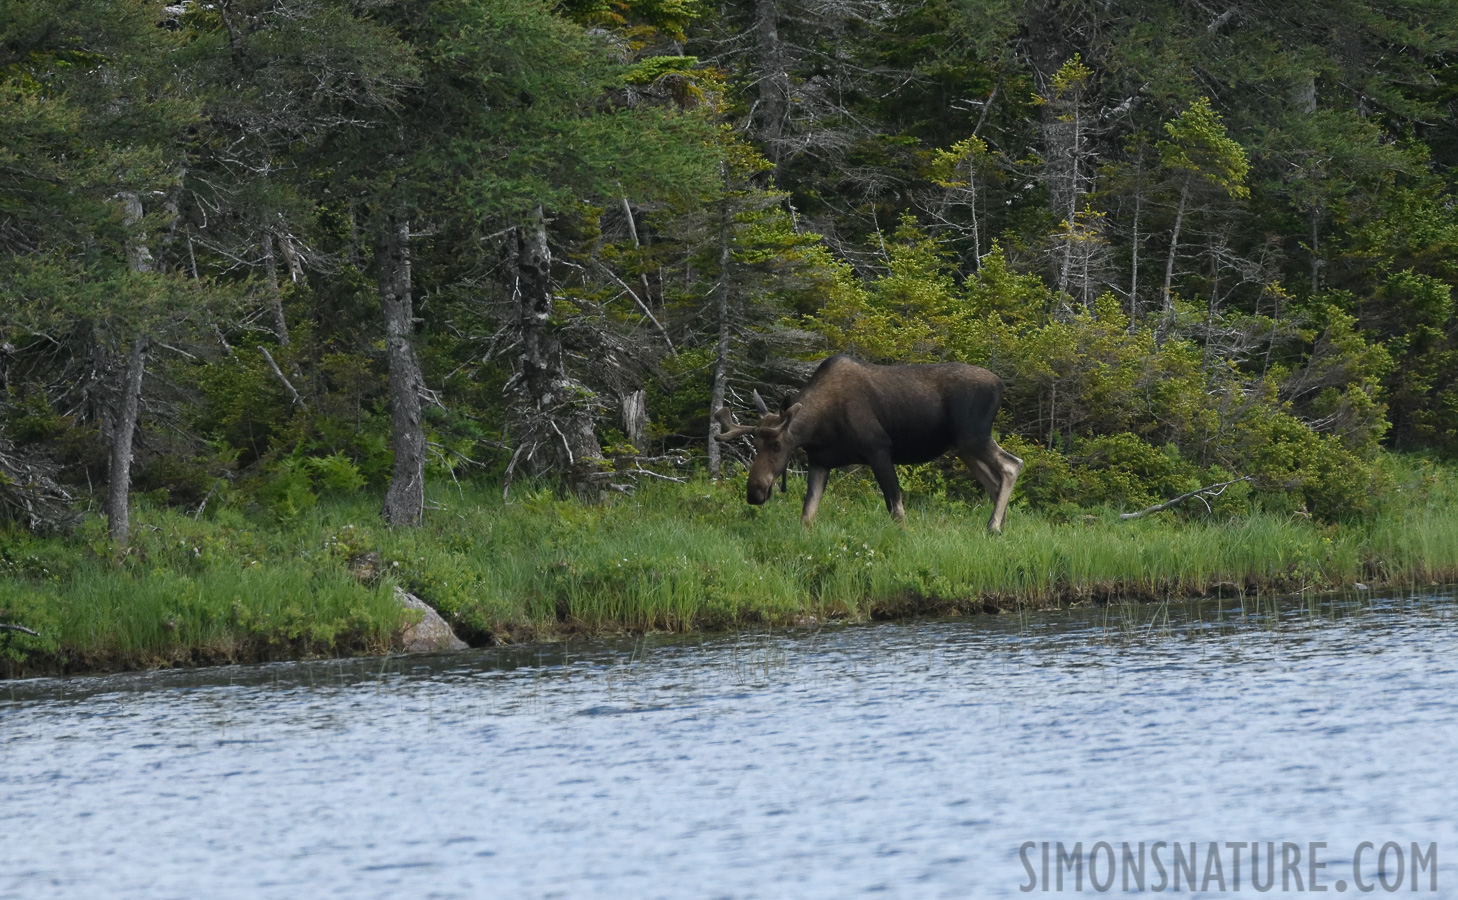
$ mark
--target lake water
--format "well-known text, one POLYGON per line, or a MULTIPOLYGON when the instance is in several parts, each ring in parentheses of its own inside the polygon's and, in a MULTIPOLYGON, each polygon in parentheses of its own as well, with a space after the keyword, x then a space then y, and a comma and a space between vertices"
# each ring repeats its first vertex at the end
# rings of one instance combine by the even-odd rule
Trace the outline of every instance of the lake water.
POLYGON ((1458 897, 1458 604, 1450 590, 1427 594, 1242 605, 1240 600, 964 618, 699 639, 657 638, 451 654, 0 683, 0 897, 709 897, 1007 897, 1030 888, 1095 892, 1124 844, 1163 842, 1164 885, 1146 863, 1146 889, 1171 888, 1172 844, 1180 843, 1185 895, 1223 896, 1210 868, 1252 894, 1249 842, 1255 842, 1263 880, 1268 850, 1302 855, 1276 861, 1274 893, 1312 887, 1409 891, 1416 870, 1421 894, 1458 897), (1209 889, 1190 895, 1190 871, 1209 889), (1327 868, 1308 869, 1312 851, 1327 868))

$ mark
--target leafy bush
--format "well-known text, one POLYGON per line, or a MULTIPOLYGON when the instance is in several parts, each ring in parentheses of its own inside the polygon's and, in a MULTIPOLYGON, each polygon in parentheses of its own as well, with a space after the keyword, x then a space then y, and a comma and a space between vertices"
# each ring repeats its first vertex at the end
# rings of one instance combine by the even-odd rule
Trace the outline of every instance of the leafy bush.
MULTIPOLYGON (((1050 509, 1078 505, 1141 508, 1209 484, 1247 475, 1266 505, 1330 519, 1368 511, 1385 484, 1372 465, 1386 425, 1379 383, 1392 364, 1386 350, 1364 339, 1353 317, 1329 301, 1290 310, 1288 326, 1233 317, 1221 326, 1256 333, 1271 347, 1257 372, 1212 355, 1192 338, 1161 335, 1153 318, 1134 323, 1110 294, 1084 306, 1047 288, 1037 276, 1016 274, 996 243, 977 276, 957 286, 936 246, 907 219, 893 237, 887 271, 861 291, 844 293, 815 319, 815 325, 837 348, 883 362, 954 360, 982 365, 1001 375, 1007 387, 999 423, 1005 446, 1026 460, 1018 494, 1032 507, 1050 509)), ((1251 488, 1242 486, 1220 501, 1224 510, 1243 508, 1251 488)), ((1188 308, 1177 304, 1176 315, 1195 317, 1188 308)))

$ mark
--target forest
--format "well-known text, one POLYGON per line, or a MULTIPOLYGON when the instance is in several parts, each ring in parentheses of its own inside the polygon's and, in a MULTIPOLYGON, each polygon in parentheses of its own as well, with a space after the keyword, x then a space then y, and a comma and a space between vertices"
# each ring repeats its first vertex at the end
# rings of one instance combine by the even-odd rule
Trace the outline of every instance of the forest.
MULTIPOLYGON (((1027 461, 1013 507, 1049 527, 1195 496, 1168 515, 1209 523, 1262 515, 1332 529, 1375 520, 1421 492, 1432 516, 1458 432, 1458 212, 1455 191, 1458 7, 1429 0, 1254 2, 1243 0, 577 0, 11 0, 0 9, 0 516, 10 617, 84 559, 173 573, 135 520, 141 511, 178 527, 325 527, 325 504, 373 498, 373 540, 394 546, 444 512, 437 485, 469 497, 520 498, 564 528, 625 497, 702 517, 705 498, 734 511, 748 444, 715 442, 720 405, 751 417, 755 393, 777 403, 833 352, 879 362, 965 361, 994 370, 1007 384, 997 440, 1027 461)), ((905 473, 911 495, 975 505, 976 483, 944 460, 905 473)), ((1313 548, 1312 566, 1364 578, 1387 565, 1364 537, 1339 565, 1313 548)), ((919 570, 919 595, 961 590, 919 570)), ((244 541, 240 555, 294 552, 244 541)), ((1270 571, 1304 582, 1289 558, 1270 571)), ((544 546, 523 523, 523 553, 544 546)), ((426 595, 434 574, 404 579, 426 595)))

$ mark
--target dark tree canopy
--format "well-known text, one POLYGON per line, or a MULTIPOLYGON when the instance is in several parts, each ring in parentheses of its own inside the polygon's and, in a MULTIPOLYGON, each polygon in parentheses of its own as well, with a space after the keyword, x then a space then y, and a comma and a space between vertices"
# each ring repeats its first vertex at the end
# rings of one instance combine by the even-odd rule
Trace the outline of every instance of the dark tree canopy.
POLYGON ((998 439, 1029 461, 1015 503, 1146 505, 1205 484, 1247 477, 1225 500, 1332 517, 1360 513, 1383 491, 1382 449, 1449 451, 1458 444, 1458 211, 1453 181, 1458 9, 1420 0, 1205 4, 1075 0, 634 2, 239 0, 222 4, 16 0, 0 7, 0 481, 0 511, 33 527, 62 523, 92 493, 123 540, 129 492, 194 509, 239 503, 294 517, 327 490, 382 490, 390 522, 419 522, 428 478, 546 476, 591 497, 702 459, 717 473, 736 451, 710 443, 712 406, 784 395, 829 353, 848 350, 875 361, 961 360, 997 370, 1009 386, 998 439))

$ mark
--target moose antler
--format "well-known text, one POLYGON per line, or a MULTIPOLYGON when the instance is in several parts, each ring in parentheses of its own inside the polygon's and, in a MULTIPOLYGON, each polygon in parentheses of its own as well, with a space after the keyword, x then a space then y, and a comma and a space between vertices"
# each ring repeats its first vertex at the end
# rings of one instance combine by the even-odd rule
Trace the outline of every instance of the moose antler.
POLYGON ((755 426, 739 425, 727 407, 723 406, 716 412, 715 419, 720 423, 721 431, 715 438, 720 441, 729 441, 747 434, 751 434, 756 430, 755 426))

